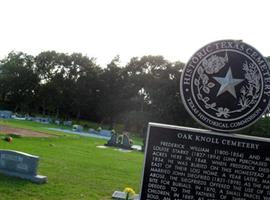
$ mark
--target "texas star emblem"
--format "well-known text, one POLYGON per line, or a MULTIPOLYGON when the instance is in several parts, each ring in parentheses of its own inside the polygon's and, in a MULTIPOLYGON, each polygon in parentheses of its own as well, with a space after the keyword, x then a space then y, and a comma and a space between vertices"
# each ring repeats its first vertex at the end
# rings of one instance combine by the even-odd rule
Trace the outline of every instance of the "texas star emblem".
POLYGON ((186 108, 193 118, 206 127, 215 130, 223 132, 228 132, 240 130, 249 126, 258 120, 266 110, 268 106, 270 98, 270 70, 268 64, 262 55, 255 49, 251 46, 241 41, 229 40, 223 40, 208 44, 196 52, 187 63, 182 73, 180 84, 180 89, 183 102, 186 108))

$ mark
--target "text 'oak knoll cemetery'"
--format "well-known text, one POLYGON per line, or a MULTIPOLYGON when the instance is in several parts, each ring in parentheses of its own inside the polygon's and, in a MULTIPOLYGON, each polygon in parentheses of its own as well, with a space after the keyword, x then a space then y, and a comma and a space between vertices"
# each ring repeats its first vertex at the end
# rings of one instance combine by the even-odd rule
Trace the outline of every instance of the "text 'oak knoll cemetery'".
POLYGON ((253 47, 241 41, 235 40, 223 40, 208 44, 197 51, 186 65, 182 73, 180 88, 182 100, 187 110, 196 121, 210 130, 198 129, 153 123, 149 123, 148 130, 144 170, 142 179, 141 200, 160 199, 165 200, 196 199, 200 200, 213 199, 231 199, 235 200, 258 199, 270 199, 270 139, 235 134, 237 130, 242 130, 259 120, 269 106, 270 86, 270 72, 269 67, 263 56, 253 47))

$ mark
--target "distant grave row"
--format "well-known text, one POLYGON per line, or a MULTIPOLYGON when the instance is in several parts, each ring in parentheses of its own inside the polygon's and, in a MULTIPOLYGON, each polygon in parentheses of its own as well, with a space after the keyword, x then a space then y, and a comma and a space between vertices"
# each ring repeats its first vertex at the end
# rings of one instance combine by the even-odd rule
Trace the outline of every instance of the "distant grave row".
MULTIPOLYGON (((11 111, 7 110, 0 110, 0 118, 7 119, 14 119, 21 120, 32 121, 47 124, 54 123, 58 125, 62 124, 61 123, 61 121, 59 120, 53 120, 52 118, 46 117, 35 117, 27 115, 20 115, 16 114, 11 111)), ((63 125, 68 126, 72 126, 73 122, 71 121, 63 121, 62 123, 63 125)))

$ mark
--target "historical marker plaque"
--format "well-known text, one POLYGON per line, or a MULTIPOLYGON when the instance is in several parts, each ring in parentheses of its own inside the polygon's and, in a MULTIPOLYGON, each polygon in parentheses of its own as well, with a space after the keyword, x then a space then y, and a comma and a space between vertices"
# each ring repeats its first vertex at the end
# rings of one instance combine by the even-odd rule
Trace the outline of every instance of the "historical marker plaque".
POLYGON ((231 135, 211 132, 206 130, 194 129, 160 124, 150 123, 148 130, 147 143, 144 170, 142 181, 141 200, 152 200, 159 199, 163 200, 192 199, 201 200, 212 199, 257 200, 270 199, 270 139, 231 134, 231 135))
POLYGON ((253 47, 241 41, 235 40, 221 40, 206 45, 197 51, 190 59, 183 70, 180 83, 180 88, 182 100, 187 110, 195 120, 204 126, 211 129, 223 132, 228 132, 240 130, 249 126, 254 123, 263 115, 269 104, 270 90, 270 70, 267 62, 261 54, 253 47))

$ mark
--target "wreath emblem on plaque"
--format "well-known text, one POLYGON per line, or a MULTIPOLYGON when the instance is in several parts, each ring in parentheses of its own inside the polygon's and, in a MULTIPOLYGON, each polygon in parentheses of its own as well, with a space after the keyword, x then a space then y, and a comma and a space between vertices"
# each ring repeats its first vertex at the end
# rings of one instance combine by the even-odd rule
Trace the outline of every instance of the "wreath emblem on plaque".
POLYGON ((212 88, 216 87, 215 81, 210 80, 210 75, 217 74, 221 69, 225 67, 228 62, 228 57, 227 52, 224 57, 221 56, 213 55, 208 58, 203 60, 201 64, 197 69, 198 76, 194 80, 194 84, 198 91, 196 95, 199 101, 201 101, 205 109, 209 109, 213 111, 217 117, 226 119, 230 117, 231 114, 235 113, 239 113, 247 109, 256 104, 258 100, 260 95, 261 81, 261 77, 257 68, 254 63, 246 61, 243 62, 242 67, 244 74, 245 79, 244 80, 245 84, 240 88, 240 96, 236 98, 237 104, 236 109, 233 110, 227 107, 218 106, 216 102, 212 101, 209 97, 212 88))

